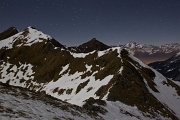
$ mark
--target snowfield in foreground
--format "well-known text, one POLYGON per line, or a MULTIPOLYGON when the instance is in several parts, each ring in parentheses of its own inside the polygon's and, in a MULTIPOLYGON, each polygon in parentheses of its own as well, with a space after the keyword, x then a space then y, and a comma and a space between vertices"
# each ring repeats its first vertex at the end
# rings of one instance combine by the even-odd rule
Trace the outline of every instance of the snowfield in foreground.
POLYGON ((88 114, 88 111, 77 106, 70 105, 67 103, 57 100, 45 95, 39 94, 33 92, 23 88, 19 88, 11 86, 6 86, 0 85, 0 119, 3 120, 30 120, 34 119, 39 120, 53 120, 51 119, 58 120, 65 120, 69 119, 76 120, 118 120, 122 119, 125 120, 138 120, 139 118, 144 119, 146 119, 137 109, 136 107, 131 107, 123 104, 119 102, 108 102, 107 100, 107 106, 104 106, 104 109, 107 109, 107 113, 103 115, 104 114, 95 115, 91 113, 88 114), (135 115, 139 117, 134 117, 130 115, 135 115), (126 115, 128 111, 129 115, 126 115))
POLYGON ((126 120, 137 120, 139 119, 137 118, 145 119, 145 117, 138 111, 136 107, 131 107, 123 104, 119 102, 107 102, 107 106, 103 106, 105 107, 103 108, 107 110, 107 114, 102 115, 104 114, 95 115, 91 113, 88 113, 88 111, 77 106, 71 105, 69 104, 56 99, 54 99, 48 96, 36 93, 33 92, 23 88, 16 88, 18 87, 0 85, 0 119, 3 120, 30 120, 34 119, 39 120, 37 119, 46 120, 65 120, 69 119, 76 120, 117 120, 121 119, 126 120), (134 115, 138 115, 138 118, 132 116, 129 114, 134 115), (127 115, 128 111, 129 115, 127 115))
POLYGON ((70 119, 81 120, 85 119, 88 120, 101 119, 101 118, 97 116, 97 117, 90 116, 85 113, 86 111, 76 106, 70 105, 69 104, 52 98, 47 96, 43 96, 40 94, 35 93, 27 90, 28 89, 16 88, 17 87, 4 86, 0 85, 0 90, 1 88, 0 95, 0 120, 33 120, 31 119, 38 120, 53 120, 51 119, 58 120, 65 120, 70 119))

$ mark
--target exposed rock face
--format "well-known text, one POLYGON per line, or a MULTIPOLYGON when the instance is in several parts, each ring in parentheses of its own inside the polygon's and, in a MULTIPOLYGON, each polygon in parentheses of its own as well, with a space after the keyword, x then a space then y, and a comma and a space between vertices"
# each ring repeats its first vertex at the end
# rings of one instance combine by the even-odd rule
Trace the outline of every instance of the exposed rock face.
POLYGON ((0 40, 2 40, 10 37, 18 33, 18 31, 15 27, 11 27, 1 33, 0 34, 0 40))
POLYGON ((84 52, 79 53, 75 53, 68 50, 50 36, 43 33, 29 26, 28 28, 6 39, 0 41, 0 82, 11 85, 23 87, 37 92, 42 92, 67 102, 81 106, 87 109, 90 109, 101 116, 105 119, 116 119, 120 118, 137 119, 180 119, 180 108, 176 106, 178 104, 180 104, 180 87, 171 81, 167 79, 158 72, 145 64, 135 57, 130 54, 124 49, 117 47, 110 48, 102 43, 94 39, 78 47, 84 52), (92 44, 99 44, 95 48, 92 44), (174 101, 176 105, 174 107, 174 101))

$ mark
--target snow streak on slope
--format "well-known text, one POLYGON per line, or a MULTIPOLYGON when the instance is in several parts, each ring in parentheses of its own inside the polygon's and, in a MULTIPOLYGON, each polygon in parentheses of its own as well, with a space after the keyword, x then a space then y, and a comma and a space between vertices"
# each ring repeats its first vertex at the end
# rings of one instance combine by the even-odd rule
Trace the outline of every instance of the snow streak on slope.
MULTIPOLYGON (((119 55, 118 57, 120 57, 120 55, 121 47, 112 47, 114 48, 110 48, 106 50, 102 51, 97 51, 98 56, 99 57, 103 56, 103 55, 107 54, 111 51, 115 51, 116 50, 119 55)), ((94 51, 87 53, 71 53, 71 56, 72 54, 74 58, 84 58, 89 55, 92 54, 94 54, 96 51, 94 49, 94 51)))
POLYGON ((92 54, 96 51, 93 51, 89 53, 71 53, 71 56, 72 54, 74 58, 84 58, 88 55, 92 54))
POLYGON ((176 81, 173 81, 174 83, 180 86, 180 82, 176 81))
POLYGON ((114 48, 110 48, 106 50, 102 51, 98 51, 98 57, 100 57, 104 55, 109 53, 111 51, 117 51, 117 52, 119 56, 117 57, 120 57, 121 47, 112 47, 114 48))

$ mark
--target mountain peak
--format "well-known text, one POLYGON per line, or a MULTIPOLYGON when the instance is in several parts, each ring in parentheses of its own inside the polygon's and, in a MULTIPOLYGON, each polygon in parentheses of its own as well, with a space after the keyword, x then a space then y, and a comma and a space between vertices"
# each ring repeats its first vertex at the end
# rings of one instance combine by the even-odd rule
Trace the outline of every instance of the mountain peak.
POLYGON ((88 42, 101 42, 99 41, 95 38, 92 39, 88 42))
POLYGON ((138 44, 134 41, 131 41, 130 44, 138 44))
MULTIPOLYGON (((53 38, 49 35, 45 34, 42 32, 36 29, 35 27, 30 26, 28 27, 22 31, 13 35, 13 36, 7 38, 0 41, 0 48, 4 48, 3 47, 7 49, 11 49, 12 47, 29 46, 30 46, 36 43, 40 43, 44 42, 46 45, 46 43, 50 43, 55 47, 66 49, 66 48, 53 38)), ((10 28, 10 30, 14 30, 14 28, 10 28)))
POLYGON ((136 48, 139 44, 133 41, 130 42, 124 45, 124 47, 132 48, 136 48))
POLYGON ((101 42, 95 38, 94 38, 92 39, 91 40, 87 42, 82 44, 82 45, 77 46, 79 47, 69 47, 71 48, 68 48, 72 50, 72 48, 74 52, 82 53, 86 53, 91 52, 95 50, 100 51, 106 50, 107 49, 111 47, 101 42))
POLYGON ((92 39, 85 43, 84 44, 96 43, 97 44, 104 44, 95 38, 92 38, 92 39))
POLYGON ((32 26, 30 26, 26 28, 35 29, 36 29, 36 28, 32 26))

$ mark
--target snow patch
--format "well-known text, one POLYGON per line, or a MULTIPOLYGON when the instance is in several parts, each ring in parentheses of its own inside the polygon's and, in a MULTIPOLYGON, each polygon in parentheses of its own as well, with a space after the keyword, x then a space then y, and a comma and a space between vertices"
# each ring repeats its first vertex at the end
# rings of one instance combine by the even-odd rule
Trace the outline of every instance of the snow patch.
POLYGON ((176 55, 176 57, 180 56, 180 52, 179 51, 176 55))
POLYGON ((69 64, 67 64, 67 65, 63 67, 59 74, 59 75, 66 71, 69 67, 69 64))
POLYGON ((33 73, 34 75, 34 73, 32 69, 34 67, 30 64, 21 64, 20 62, 20 66, 18 66, 8 63, 3 62, 1 66, 0 65, 1 75, 0 82, 7 83, 5 82, 9 81, 9 84, 15 86, 23 86, 23 82, 25 82, 25 81, 34 79, 33 73))
MULTIPOLYGON (((68 73, 65 74, 55 82, 52 81, 47 84, 43 90, 45 90, 47 94, 51 95, 52 96, 68 102, 74 104, 81 106, 84 104, 83 101, 91 97, 97 98, 98 99, 99 97, 95 95, 95 93, 101 86, 106 85, 107 85, 109 81, 113 78, 113 75, 106 76, 103 80, 96 80, 94 74, 97 72, 94 72, 91 76, 87 76, 87 77, 83 79, 82 80, 81 75, 83 75, 83 72, 76 72, 76 73, 71 75, 68 73), (78 88, 79 84, 84 82, 86 81, 89 80, 88 84, 83 88, 76 94, 77 86, 78 88), (58 92, 53 93, 53 91, 56 88, 58 88, 58 90, 63 89, 67 90, 62 94, 60 95, 59 96, 58 92), (68 89, 73 91, 69 94, 66 93, 66 92, 68 89), (89 88, 93 88, 89 91, 88 90, 89 88)), ((86 65, 87 69, 87 71, 89 71, 91 67, 86 65)))

